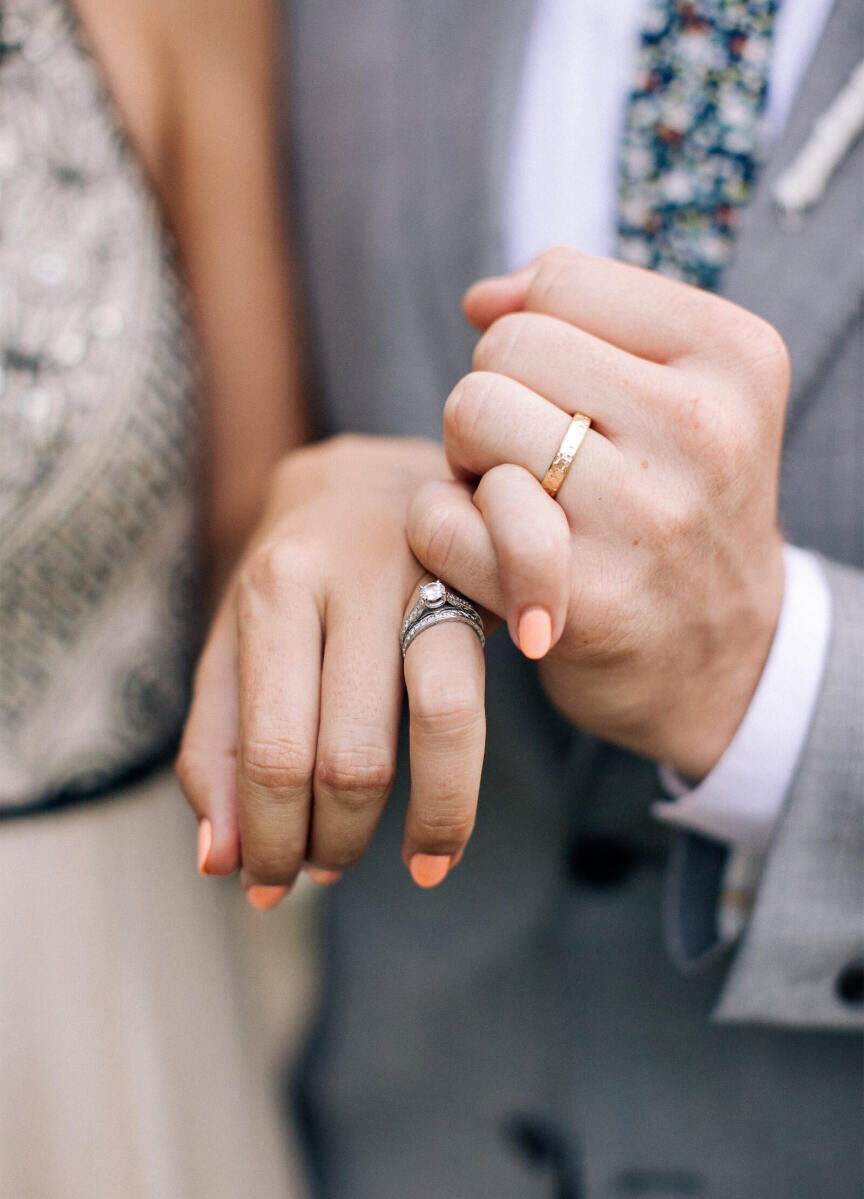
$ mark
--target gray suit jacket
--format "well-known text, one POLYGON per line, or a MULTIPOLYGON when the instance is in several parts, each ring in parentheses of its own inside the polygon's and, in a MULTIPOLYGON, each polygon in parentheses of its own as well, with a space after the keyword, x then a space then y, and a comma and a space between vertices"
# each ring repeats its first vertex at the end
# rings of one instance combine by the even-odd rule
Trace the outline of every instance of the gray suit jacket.
MULTIPOLYGON (((791 347, 793 378, 782 488, 782 516, 791 541, 823 552, 834 598, 833 642, 818 711, 769 858, 746 937, 732 958, 716 952, 713 915, 723 850, 692 837, 675 841, 647 815, 658 788, 654 767, 565 727, 545 703, 532 667, 501 637, 489 642, 489 744, 477 830, 463 864, 435 893, 413 889, 398 855, 408 778, 404 767, 372 852, 332 894, 327 929, 327 969, 319 1023, 299 1084, 300 1105, 322 1194, 346 1199, 652 1196, 709 1196, 713 1199, 859 1199, 864 1191, 864 1057, 864 479, 864 144, 848 155, 818 207, 793 228, 777 219, 769 188, 864 53, 864 7, 859 0, 837 0, 820 48, 748 217, 725 293, 775 323, 791 347)), ((473 339, 458 310, 461 291, 476 276, 501 269, 500 196, 514 94, 531 0, 286 0, 288 107, 293 183, 325 428, 439 436, 443 398, 469 364, 473 339)))

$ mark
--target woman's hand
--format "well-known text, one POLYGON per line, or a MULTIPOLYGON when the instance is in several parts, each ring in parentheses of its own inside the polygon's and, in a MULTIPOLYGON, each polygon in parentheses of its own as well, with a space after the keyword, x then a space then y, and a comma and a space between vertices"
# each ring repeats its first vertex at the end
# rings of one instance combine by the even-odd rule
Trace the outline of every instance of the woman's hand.
POLYGON ((475 284, 466 297, 466 313, 484 332, 475 354, 475 371, 458 383, 445 408, 445 449, 454 472, 467 483, 431 483, 412 505, 408 534, 419 561, 507 621, 512 638, 529 657, 544 658, 541 675, 552 700, 573 723, 627 748, 673 765, 686 777, 702 778, 719 759, 744 715, 766 660, 780 610, 783 588, 782 543, 776 512, 779 461, 789 364, 780 336, 757 317, 717 297, 623 264, 556 249, 514 275, 475 284), (555 501, 539 485, 576 411, 592 417, 591 427, 555 501))
MULTIPOLYGON (((423 482, 449 474, 440 447, 421 441, 344 437, 293 453, 277 471, 263 522, 218 612, 197 670, 193 701, 177 765, 181 785, 200 822, 200 867, 207 874, 228 874, 242 866, 250 901, 263 909, 278 901, 306 863, 318 881, 330 882, 365 853, 392 786, 403 688, 399 629, 426 575, 406 544, 405 523, 409 502, 423 482)), ((404 664, 410 712, 412 790, 406 820, 403 855, 418 885, 436 885, 460 856, 473 826, 485 741, 483 656, 476 635, 462 624, 447 624, 424 632, 410 646, 404 664)))

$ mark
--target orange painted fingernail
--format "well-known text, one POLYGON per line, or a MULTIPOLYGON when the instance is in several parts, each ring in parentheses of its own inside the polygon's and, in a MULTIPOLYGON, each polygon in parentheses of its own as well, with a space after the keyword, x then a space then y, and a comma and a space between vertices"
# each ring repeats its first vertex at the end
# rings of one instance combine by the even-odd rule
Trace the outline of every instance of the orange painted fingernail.
POLYGON ((288 892, 288 888, 284 886, 269 886, 256 884, 248 887, 246 891, 247 900, 254 909, 261 912, 268 911, 276 907, 288 892))
POLYGON ((415 883, 422 888, 433 888, 442 882, 446 877, 450 869, 452 860, 451 856, 434 855, 419 853, 412 856, 409 863, 410 872, 415 883))
POLYGON ((339 881, 342 877, 342 872, 336 871, 331 871, 310 866, 306 866, 306 872, 312 881, 320 886, 330 886, 339 881))
POLYGON ((198 866, 199 872, 203 875, 208 875, 207 863, 212 845, 213 837, 213 833, 211 821, 207 818, 203 818, 199 823, 198 834, 198 866))
POLYGON ((518 629, 519 647, 521 651, 527 658, 535 660, 543 658, 550 649, 552 641, 552 623, 550 615, 546 609, 538 606, 526 608, 520 617, 518 629))

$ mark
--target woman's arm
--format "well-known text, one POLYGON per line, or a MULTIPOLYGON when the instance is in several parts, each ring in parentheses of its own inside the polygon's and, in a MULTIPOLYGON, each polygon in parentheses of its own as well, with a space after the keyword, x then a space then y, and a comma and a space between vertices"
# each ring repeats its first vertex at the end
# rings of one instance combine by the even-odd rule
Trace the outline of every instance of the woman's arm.
POLYGON ((207 373, 208 457, 208 505, 210 548, 219 578, 232 566, 256 520, 270 473, 284 453, 304 440, 306 422, 300 396, 295 313, 289 282, 289 262, 279 201, 275 56, 276 30, 269 0, 188 0, 173 4, 177 121, 169 151, 166 203, 181 246, 196 307, 207 373))
POLYGON ((117 0, 109 6, 94 0, 78 0, 79 10, 128 131, 159 194, 177 238, 190 289, 203 352, 206 384, 206 517, 209 556, 214 582, 223 582, 258 517, 266 481, 277 461, 305 438, 306 415, 302 404, 295 313, 290 283, 290 265, 279 198, 274 16, 270 0, 182 0, 117 0))

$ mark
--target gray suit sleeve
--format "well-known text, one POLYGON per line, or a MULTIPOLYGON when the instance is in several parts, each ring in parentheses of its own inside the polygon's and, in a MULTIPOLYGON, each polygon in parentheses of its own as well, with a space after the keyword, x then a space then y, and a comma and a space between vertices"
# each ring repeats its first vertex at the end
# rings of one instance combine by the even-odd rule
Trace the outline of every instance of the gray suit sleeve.
MULTIPOLYGON (((823 561, 833 599, 832 639, 822 689, 810 732, 764 867, 755 906, 739 948, 732 961, 715 1015, 720 1021, 758 1021, 784 1025, 864 1028, 864 996, 858 982, 864 975, 864 572, 823 561)), ((671 881, 680 901, 686 898, 686 867, 698 848, 693 845, 678 858, 679 886, 671 881)), ((709 899, 711 871, 707 870, 702 902, 709 899)), ((711 955, 707 940, 702 948, 711 955)))

